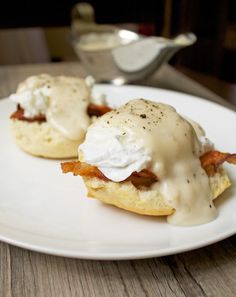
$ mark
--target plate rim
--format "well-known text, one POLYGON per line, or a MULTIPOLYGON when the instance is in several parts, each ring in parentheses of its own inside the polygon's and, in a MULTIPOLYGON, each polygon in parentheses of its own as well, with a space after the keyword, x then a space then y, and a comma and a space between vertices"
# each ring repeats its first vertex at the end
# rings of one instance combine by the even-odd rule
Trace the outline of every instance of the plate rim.
MULTIPOLYGON (((0 235, 0 240, 6 243, 22 248, 30 250, 41 253, 64 257, 75 258, 79 259, 100 260, 128 260, 149 258, 158 257, 176 254, 201 248, 215 243, 225 239, 235 234, 236 234, 236 224, 235 227, 227 232, 221 233, 213 237, 206 241, 204 240, 197 242, 199 243, 188 244, 182 247, 160 248, 148 250, 134 252, 122 253, 124 252, 116 253, 102 253, 98 254, 95 252, 87 252, 89 253, 81 252, 70 251, 60 248, 58 249, 50 247, 45 247, 35 244, 29 243, 22 241, 13 239, 1 234, 0 235)), ((224 109, 231 112, 235 114, 234 107, 226 106, 219 103, 220 102, 211 101, 201 97, 172 90, 168 90, 154 87, 143 86, 137 85, 126 85, 119 87, 107 84, 96 84, 95 87, 104 88, 127 88, 137 89, 137 88, 150 90, 156 91, 160 91, 167 94, 171 93, 174 95, 182 96, 186 98, 189 97, 193 100, 210 104, 217 106, 219 108, 224 109)), ((8 100, 8 96, 4 98, 0 99, 0 105, 8 100)))
MULTIPOLYGON (((17 247, 36 252, 55 256, 71 258, 87 260, 104 260, 108 261, 129 260, 135 260, 166 256, 178 254, 195 250, 208 246, 221 241, 230 237, 236 234, 236 230, 232 230, 228 232, 230 233, 219 234, 219 236, 214 237, 207 241, 201 241, 197 244, 193 244, 187 245, 183 247, 177 248, 172 248, 153 250, 148 250, 140 252, 124 253, 111 253, 107 254, 103 253, 98 254, 94 252, 84 253, 86 252, 77 252, 79 253, 73 251, 69 252, 63 249, 54 249, 50 247, 44 247, 34 244, 24 243, 24 242, 8 238, 0 234, 0 241, 17 247)), ((182 228, 188 228, 187 226, 182 228)))

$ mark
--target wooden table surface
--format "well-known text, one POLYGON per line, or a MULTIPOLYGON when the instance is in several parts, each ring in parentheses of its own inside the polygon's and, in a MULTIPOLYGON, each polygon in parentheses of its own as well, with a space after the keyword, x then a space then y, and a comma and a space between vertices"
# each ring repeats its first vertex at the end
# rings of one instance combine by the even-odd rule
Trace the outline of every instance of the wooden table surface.
MULTIPOLYGON (((141 297, 146 296, 194 296, 198 297, 203 296, 236 296, 236 235, 213 245, 193 251, 171 256, 143 260, 123 261, 94 261, 71 259, 42 254, 15 247, 0 241, 0 297, 10 297, 37 296, 41 297, 82 296, 95 297, 120 296, 124 297, 129 296, 141 297)), ((55 74, 87 75, 78 63, 53 64, 0 67, 0 99, 15 90, 17 84, 29 75, 44 72, 55 74)), ((166 65, 151 79, 145 82, 146 85, 164 87, 198 95, 229 106, 225 101, 208 90, 166 65)))

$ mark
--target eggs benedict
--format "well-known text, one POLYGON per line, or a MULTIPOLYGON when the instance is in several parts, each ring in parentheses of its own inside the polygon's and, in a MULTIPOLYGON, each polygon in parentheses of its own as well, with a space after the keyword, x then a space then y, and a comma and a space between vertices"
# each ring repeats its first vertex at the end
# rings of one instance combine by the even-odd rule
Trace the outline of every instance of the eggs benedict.
POLYGON ((84 141, 79 147, 79 161, 62 163, 62 169, 64 173, 71 172, 75 175, 82 176, 88 190, 88 196, 96 198, 106 203, 140 214, 156 216, 165 215, 169 223, 177 225, 194 225, 206 223, 213 220, 217 217, 217 211, 212 201, 221 194, 224 190, 230 186, 230 180, 221 165, 225 161, 236 164, 236 156, 215 151, 213 145, 206 137, 203 129, 196 123, 178 114, 174 108, 168 105, 143 99, 135 99, 116 109, 105 114, 89 127, 84 141))
POLYGON ((88 127, 91 123, 92 116, 99 116, 111 109, 107 106, 94 104, 92 101, 91 90, 85 80, 80 78, 67 76, 52 76, 48 74, 42 74, 29 77, 20 84, 15 94, 10 95, 10 99, 17 104, 17 110, 11 116, 11 128, 15 139, 20 148, 33 155, 49 158, 67 158, 77 156, 77 147, 83 140, 88 127))

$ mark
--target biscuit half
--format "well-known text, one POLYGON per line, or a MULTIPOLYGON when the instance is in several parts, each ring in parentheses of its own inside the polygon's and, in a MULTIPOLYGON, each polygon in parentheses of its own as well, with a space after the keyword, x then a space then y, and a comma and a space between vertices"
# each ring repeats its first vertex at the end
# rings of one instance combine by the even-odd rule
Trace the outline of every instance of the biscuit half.
POLYGON ((77 157, 78 151, 78 145, 82 143, 84 139, 84 137, 75 141, 65 138, 61 133, 57 131, 46 122, 38 123, 40 122, 30 122, 14 119, 10 119, 11 129, 16 143, 21 149, 30 154, 41 157, 48 158, 70 158, 77 157))
MULTIPOLYGON (((132 182, 124 182, 118 183, 110 181, 104 181, 97 178, 82 177, 88 190, 88 197, 96 198, 105 203, 110 204, 129 211, 140 214, 154 216, 160 216, 173 214, 175 210, 169 205, 165 201, 164 197, 159 193, 155 190, 150 190, 146 189, 140 190, 133 186, 132 182)), ((210 186, 214 199, 218 197, 222 193, 231 185, 229 178, 225 171, 221 168, 219 172, 214 175, 213 177, 209 177, 210 186)))

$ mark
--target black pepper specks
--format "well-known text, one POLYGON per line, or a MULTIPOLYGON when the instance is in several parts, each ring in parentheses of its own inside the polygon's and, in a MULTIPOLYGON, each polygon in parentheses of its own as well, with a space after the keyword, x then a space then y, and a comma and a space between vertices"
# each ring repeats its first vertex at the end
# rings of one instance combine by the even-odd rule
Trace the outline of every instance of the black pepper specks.
POLYGON ((188 178, 187 181, 188 185, 190 182, 190 180, 188 178))
MULTIPOLYGON (((127 103, 122 107, 120 109, 113 112, 113 115, 117 115, 123 113, 124 110, 126 117, 121 119, 124 125, 128 124, 130 128, 134 127, 138 124, 142 130, 142 131, 149 132, 147 131, 152 132, 152 127, 155 126, 161 125, 164 120, 168 117, 168 112, 165 112, 165 108, 161 104, 157 104, 151 101, 150 101, 143 99, 139 99, 139 101, 143 101, 141 103, 137 101, 127 103), (135 122, 138 121, 139 119, 139 122, 135 122)), ((111 119, 109 116, 109 120, 111 119)), ((174 124, 176 123, 175 121, 174 124)))
POLYGON ((212 208, 212 205, 209 205, 210 208, 212 208))

